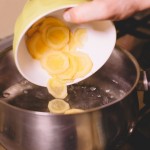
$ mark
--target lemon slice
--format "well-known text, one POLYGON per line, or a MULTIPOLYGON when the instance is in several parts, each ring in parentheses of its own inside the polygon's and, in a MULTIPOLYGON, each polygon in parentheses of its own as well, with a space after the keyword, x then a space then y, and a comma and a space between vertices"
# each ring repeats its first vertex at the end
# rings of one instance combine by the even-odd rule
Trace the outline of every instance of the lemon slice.
POLYGON ((69 65, 68 69, 65 69, 67 70, 62 73, 57 75, 55 76, 57 77, 64 80, 69 80, 73 79, 73 77, 77 71, 77 63, 75 57, 71 55, 68 53, 65 54, 68 56, 69 60, 69 65))
POLYGON ((69 45, 67 44, 62 48, 58 50, 65 52, 69 52, 69 45))
POLYGON ((71 53, 75 58, 78 66, 76 74, 74 75, 74 79, 83 77, 87 74, 89 73, 92 68, 93 65, 91 60, 89 56, 88 55, 84 53, 79 51, 76 51, 71 53))
POLYGON ((45 53, 41 59, 41 63, 44 69, 46 69, 50 75, 53 74, 58 74, 64 72, 69 66, 69 60, 68 56, 66 56, 63 52, 59 51, 47 51, 49 52, 45 53))
POLYGON ((83 111, 85 110, 79 109, 71 108, 73 109, 70 109, 64 112, 66 113, 63 114, 73 114, 85 112, 83 111))
POLYGON ((47 31, 45 37, 46 35, 46 40, 49 47, 51 47, 55 49, 60 49, 66 46, 66 45, 69 41, 69 29, 66 27, 52 27, 54 28, 49 28, 47 31))
POLYGON ((38 31, 39 26, 34 26, 36 27, 31 27, 27 32, 27 36, 30 37, 37 31, 38 31))
POLYGON ((70 51, 76 51, 78 47, 79 48, 83 47, 83 45, 85 40, 86 34, 87 33, 86 29, 81 28, 77 28, 74 33, 70 33, 70 37, 69 44, 70 51))
POLYGON ((67 96, 68 92, 67 94, 67 87, 66 83, 58 79, 54 78, 50 79, 49 80, 47 86, 48 91, 53 97, 63 99, 67 96))
POLYGON ((83 28, 77 28, 74 33, 74 41, 76 42, 74 42, 78 47, 82 47, 87 36, 86 37, 87 33, 87 30, 83 28))
POLYGON ((40 19, 33 24, 32 27, 39 26, 43 23, 46 18, 44 17, 40 19))
POLYGON ((74 34, 72 33, 70 33, 70 37, 68 45, 69 45, 69 50, 71 51, 75 51, 77 48, 77 44, 74 38, 74 34))
POLYGON ((49 49, 44 43, 41 38, 41 36, 39 32, 35 32, 32 36, 31 38, 27 38, 26 43, 28 50, 32 57, 36 59, 40 59, 46 51, 50 50, 49 49))
POLYGON ((29 28, 27 32, 27 36, 30 37, 37 31, 38 31, 39 28, 41 24, 44 20, 46 18, 42 18, 40 19, 36 22, 29 28))
POLYGON ((39 31, 40 31, 44 30, 46 26, 52 27, 57 26, 61 26, 65 27, 66 26, 64 22, 57 18, 49 16, 50 17, 46 17, 43 21, 39 29, 39 31))
POLYGON ((49 100, 48 107, 50 112, 53 113, 62 114, 68 110, 69 108, 70 110, 70 107, 68 103, 63 100, 59 99, 54 99, 50 101, 49 100))
POLYGON ((63 43, 62 45, 63 41, 64 41, 65 42, 64 38, 62 41, 62 39, 64 36, 66 40, 70 39, 68 38, 69 37, 64 35, 67 35, 63 33, 69 32, 68 31, 69 29, 67 27, 64 22, 57 18, 51 17, 46 17, 45 19, 39 28, 40 33, 41 32, 43 40, 46 44, 51 47, 52 45, 52 48, 57 49, 59 49, 63 47, 63 43), (57 29, 51 29, 56 27, 63 27, 65 28, 57 29), (56 44, 58 43, 61 42, 58 46, 56 44), (49 30, 50 30, 48 34, 47 36, 48 29, 49 30), (48 36, 50 39, 51 40, 53 41, 49 41, 48 36))

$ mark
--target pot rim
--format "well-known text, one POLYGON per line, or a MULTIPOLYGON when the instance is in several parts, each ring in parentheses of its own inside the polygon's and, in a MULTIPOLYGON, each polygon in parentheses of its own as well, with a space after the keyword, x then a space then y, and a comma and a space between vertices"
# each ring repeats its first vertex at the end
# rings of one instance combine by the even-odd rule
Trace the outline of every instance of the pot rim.
MULTIPOLYGON (((58 115, 56 116, 72 115, 78 115, 82 114, 89 113, 96 111, 98 111, 102 109, 106 108, 123 100, 124 100, 125 96, 126 97, 134 90, 138 83, 140 76, 140 67, 137 61, 133 55, 125 49, 122 48, 117 45, 114 47, 121 51, 130 58, 134 65, 135 66, 137 75, 136 78, 135 82, 130 90, 122 97, 107 104, 97 107, 85 110, 84 112, 73 114, 55 114, 48 112, 44 112, 36 111, 28 110, 14 106, 9 104, 4 101, 6 100, 0 100, 0 102, 9 107, 15 110, 16 111, 21 111, 23 113, 28 113, 34 115, 50 116, 54 116, 58 115)), ((1 98, 4 99, 6 98, 1 98)))

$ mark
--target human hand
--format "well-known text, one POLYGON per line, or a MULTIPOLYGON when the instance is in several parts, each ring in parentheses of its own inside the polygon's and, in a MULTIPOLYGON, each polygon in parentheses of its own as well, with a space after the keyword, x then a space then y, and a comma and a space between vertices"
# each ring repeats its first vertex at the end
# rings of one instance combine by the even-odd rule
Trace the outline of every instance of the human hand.
POLYGON ((104 20, 108 19, 113 20, 121 20, 132 15, 133 14, 137 12, 145 9, 150 8, 150 0, 111 0, 94 0, 85 3, 73 8, 66 10, 66 12, 64 14, 64 19, 69 22, 78 23, 86 22, 94 20, 104 20))

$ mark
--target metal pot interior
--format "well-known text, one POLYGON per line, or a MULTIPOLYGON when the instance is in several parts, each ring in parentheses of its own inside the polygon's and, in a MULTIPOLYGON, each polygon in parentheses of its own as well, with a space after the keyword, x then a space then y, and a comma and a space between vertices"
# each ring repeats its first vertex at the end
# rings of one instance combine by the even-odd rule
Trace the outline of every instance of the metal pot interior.
MULTIPOLYGON (((109 59, 102 68, 93 75, 87 79, 77 84, 72 85, 68 86, 68 96, 64 99, 70 104, 71 108, 78 108, 86 110, 99 109, 108 106, 121 100, 129 94, 135 87, 139 79, 139 67, 137 63, 133 57, 129 53, 124 51, 117 47, 115 47, 112 54, 109 59)), ((14 90, 13 87, 16 88, 15 83, 19 84, 20 81, 24 80, 17 70, 15 66, 13 58, 12 51, 10 51, 5 53, 1 54, 0 61, 0 91, 1 97, 5 96, 4 95, 3 91, 8 91, 7 88, 12 87, 13 90, 7 93, 7 98, 2 98, 0 99, 0 101, 6 102, 10 105, 24 109, 33 111, 48 112, 48 108, 47 107, 50 100, 54 99, 48 92, 46 88, 41 87, 33 85, 27 82, 31 88, 22 88, 23 90, 16 89, 14 90), (13 93, 13 91, 20 91, 20 92, 13 93)))

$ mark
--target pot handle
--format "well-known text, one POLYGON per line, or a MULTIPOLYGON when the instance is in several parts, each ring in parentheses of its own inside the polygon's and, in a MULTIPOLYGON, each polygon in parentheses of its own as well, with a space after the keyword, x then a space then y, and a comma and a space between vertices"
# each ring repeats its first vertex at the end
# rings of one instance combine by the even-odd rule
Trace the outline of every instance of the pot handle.
POLYGON ((150 90, 150 68, 146 70, 147 81, 148 87, 149 92, 150 90))
POLYGON ((146 70, 141 70, 140 74, 140 78, 136 88, 137 88, 138 91, 150 91, 150 68, 146 70))

